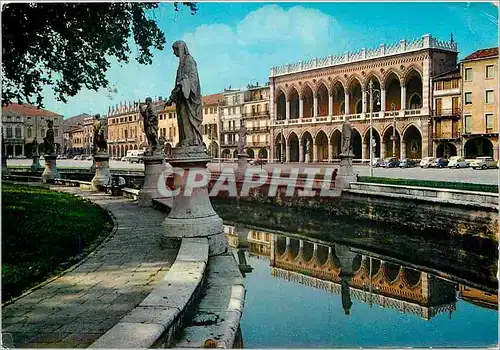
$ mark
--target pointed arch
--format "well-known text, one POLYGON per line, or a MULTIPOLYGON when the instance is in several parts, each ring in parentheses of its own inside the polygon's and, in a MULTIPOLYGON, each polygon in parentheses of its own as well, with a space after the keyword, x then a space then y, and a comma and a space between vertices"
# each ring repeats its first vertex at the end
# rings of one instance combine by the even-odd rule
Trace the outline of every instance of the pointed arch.
POLYGON ((368 90, 369 82, 374 79, 377 80, 381 87, 382 85, 383 78, 375 71, 371 71, 366 74, 364 82, 364 89, 367 90, 368 90))
POLYGON ((393 73, 397 78, 400 84, 401 84, 402 80, 402 75, 401 71, 398 70, 393 68, 391 68, 387 70, 382 77, 382 87, 383 85, 386 90, 387 86, 388 80, 393 73))
POLYGON ((332 93, 332 88, 328 82, 322 78, 315 84, 315 93, 313 90, 313 92, 316 96, 322 84, 323 85, 324 85, 328 93, 328 95, 329 97, 332 93))
POLYGON ((298 139, 298 137, 297 133, 293 130, 289 132, 285 135, 286 144, 287 142, 288 144, 290 137, 292 137, 292 134, 296 136, 298 139))
POLYGON ((313 94, 313 98, 315 95, 315 85, 308 81, 304 81, 299 91, 299 96, 302 100, 304 92, 307 87, 309 87, 311 90, 313 94))
POLYGON ((412 126, 416 128, 420 133, 422 136, 422 132, 421 129, 413 122, 411 122, 407 124, 402 128, 402 130, 401 134, 403 138, 404 138, 408 129, 412 126))
POLYGON ((423 74, 421 70, 422 69, 419 69, 417 65, 413 64, 410 65, 410 66, 406 68, 402 75, 402 79, 399 80, 402 81, 403 81, 405 85, 407 84, 408 80, 408 79, 414 72, 418 73, 419 76, 422 81, 423 79, 423 74))
POLYGON ((294 90, 296 91, 300 99, 300 88, 294 83, 290 85, 287 90, 287 94, 285 96, 287 101, 291 100, 290 99, 290 97, 294 90))
POLYGON ((363 87, 363 83, 364 81, 362 77, 359 74, 355 73, 348 78, 347 85, 347 89, 351 92, 350 90, 353 85, 357 81, 361 87, 363 87))
POLYGON ((344 79, 340 78, 342 77, 334 76, 336 77, 333 77, 330 83, 330 87, 332 91, 332 93, 334 92, 333 90, 335 89, 335 85, 338 83, 341 85, 345 92, 347 84, 347 83, 344 79))
MULTIPOLYGON (((371 127, 367 126, 362 135, 363 138, 368 137, 368 135, 370 128, 371 127)), ((373 129, 373 130, 379 134, 380 136, 381 134, 377 127, 374 124, 373 129)))
POLYGON ((276 93, 274 97, 275 103, 277 103, 279 97, 282 93, 287 99, 287 91, 283 86, 279 85, 277 86, 276 87, 276 93))

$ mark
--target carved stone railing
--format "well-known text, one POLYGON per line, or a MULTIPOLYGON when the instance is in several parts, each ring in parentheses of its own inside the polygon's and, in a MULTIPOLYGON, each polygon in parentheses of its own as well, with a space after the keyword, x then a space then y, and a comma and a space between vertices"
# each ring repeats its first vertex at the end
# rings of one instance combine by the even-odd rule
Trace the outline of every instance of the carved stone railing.
POLYGON ((381 57, 424 49, 428 49, 435 48, 454 52, 458 52, 457 42, 448 42, 438 40, 429 35, 425 35, 420 38, 410 41, 402 40, 398 43, 387 46, 383 44, 374 49, 363 49, 356 52, 348 52, 338 55, 331 55, 321 58, 317 58, 307 61, 303 61, 291 64, 287 64, 271 68, 270 77, 290 73, 342 64, 381 57))

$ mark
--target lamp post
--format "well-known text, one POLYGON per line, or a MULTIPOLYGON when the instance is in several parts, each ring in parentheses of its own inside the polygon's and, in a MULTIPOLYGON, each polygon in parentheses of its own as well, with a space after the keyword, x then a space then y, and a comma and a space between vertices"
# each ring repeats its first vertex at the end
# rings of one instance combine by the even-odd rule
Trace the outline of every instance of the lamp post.
MULTIPOLYGON (((380 95, 380 90, 378 89, 374 89, 373 86, 373 80, 370 80, 369 85, 369 91, 368 91, 370 98, 370 139, 369 143, 370 155, 370 161, 369 165, 370 169, 370 176, 373 177, 373 153, 375 144, 373 138, 373 120, 372 116, 373 116, 374 101, 373 97, 374 93, 378 93, 379 97, 380 95)), ((378 100, 378 104, 380 103, 378 100)))
POLYGON ((392 155, 394 159, 396 156, 396 116, 394 111, 395 109, 395 105, 393 102, 391 105, 391 113, 393 117, 393 133, 392 138, 393 144, 393 148, 392 155))

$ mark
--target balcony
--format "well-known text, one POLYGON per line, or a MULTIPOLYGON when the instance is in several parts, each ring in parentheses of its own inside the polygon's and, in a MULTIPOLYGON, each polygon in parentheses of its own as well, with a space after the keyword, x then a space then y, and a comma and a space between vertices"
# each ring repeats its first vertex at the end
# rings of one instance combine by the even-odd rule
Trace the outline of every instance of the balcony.
POLYGON ((233 127, 235 128, 231 127, 227 128, 226 126, 226 128, 222 128, 221 131, 223 133, 234 133, 238 132, 239 128, 233 127))
POLYGON ((247 146, 260 147, 267 147, 269 146, 269 142, 261 141, 247 141, 247 146))
POLYGON ((235 141, 222 141, 221 144, 221 146, 236 146, 237 144, 237 142, 235 141))
POLYGON ((460 118, 461 114, 461 109, 459 108, 451 108, 449 109, 438 109, 433 111, 433 117, 452 117, 460 118))
POLYGON ((438 140, 449 139, 449 140, 456 139, 460 138, 461 135, 459 131, 456 131, 452 132, 443 132, 433 133, 433 138, 434 140, 438 140))
POLYGON ((242 114, 242 118, 244 119, 263 118, 265 117, 268 118, 270 117, 269 111, 262 111, 260 112, 256 112, 246 113, 242 114))
POLYGON ((247 132, 250 133, 268 132, 269 132, 270 128, 269 126, 259 126, 257 127, 251 127, 247 128, 247 132))

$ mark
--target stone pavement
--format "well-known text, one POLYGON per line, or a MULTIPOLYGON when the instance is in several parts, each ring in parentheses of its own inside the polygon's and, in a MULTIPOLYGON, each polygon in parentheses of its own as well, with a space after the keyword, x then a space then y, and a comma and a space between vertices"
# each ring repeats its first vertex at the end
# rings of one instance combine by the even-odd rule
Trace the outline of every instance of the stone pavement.
POLYGON ((12 334, 14 347, 37 347, 58 348, 87 347, 117 323, 126 314, 140 303, 152 290, 157 282, 161 280, 176 258, 178 248, 162 246, 162 223, 166 215, 151 208, 138 208, 136 203, 122 197, 113 197, 100 193, 87 192, 74 187, 57 187, 57 189, 82 195, 106 207, 116 217, 117 229, 113 236, 92 256, 75 269, 67 273, 2 309, 2 332, 12 334))

